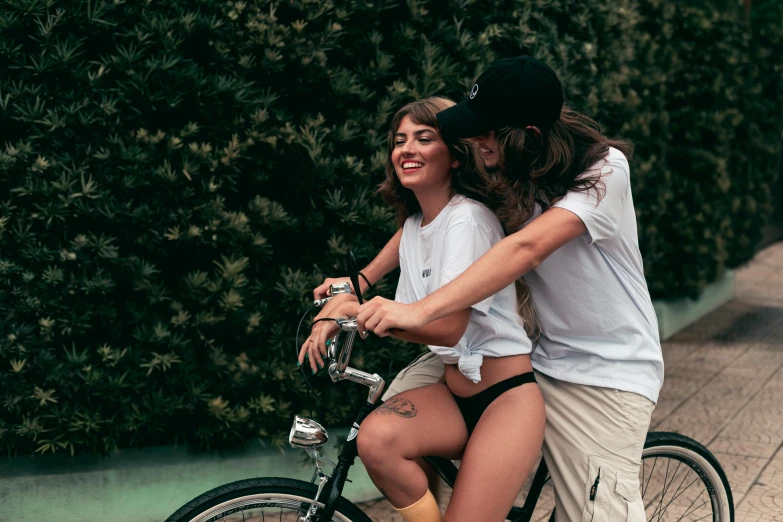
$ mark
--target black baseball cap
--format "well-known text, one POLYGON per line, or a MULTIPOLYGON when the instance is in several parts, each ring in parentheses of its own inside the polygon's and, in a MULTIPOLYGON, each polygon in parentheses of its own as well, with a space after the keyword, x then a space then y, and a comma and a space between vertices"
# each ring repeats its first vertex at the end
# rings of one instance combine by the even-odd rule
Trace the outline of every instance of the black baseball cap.
POLYGON ((531 125, 536 126, 545 132, 559 118, 564 101, 562 86, 555 72, 545 64, 529 56, 518 56, 497 61, 481 74, 471 89, 467 99, 460 103, 438 113, 437 118, 443 136, 446 141, 483 135, 491 130, 507 126, 522 128, 531 125))

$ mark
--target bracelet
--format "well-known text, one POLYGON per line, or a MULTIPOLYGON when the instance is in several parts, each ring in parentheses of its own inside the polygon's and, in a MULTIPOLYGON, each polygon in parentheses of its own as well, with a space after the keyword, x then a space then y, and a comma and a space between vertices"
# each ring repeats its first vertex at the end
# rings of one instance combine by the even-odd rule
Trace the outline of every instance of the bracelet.
POLYGON ((311 325, 311 329, 316 323, 320 322, 325 321, 332 321, 336 322, 338 321, 334 318, 319 318, 321 319, 316 319, 311 325))
POLYGON ((360 276, 364 279, 368 286, 368 289, 371 290, 373 289, 373 285, 369 280, 362 272, 358 272, 359 277, 360 276))

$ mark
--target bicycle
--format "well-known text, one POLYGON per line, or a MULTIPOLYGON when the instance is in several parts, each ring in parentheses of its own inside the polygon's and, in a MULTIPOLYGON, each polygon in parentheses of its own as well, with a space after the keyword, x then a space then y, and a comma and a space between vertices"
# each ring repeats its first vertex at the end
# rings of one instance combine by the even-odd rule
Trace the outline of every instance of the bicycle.
MULTIPOLYGON (((358 326, 355 319, 337 319, 340 332, 330 341, 326 361, 329 375, 334 383, 347 380, 367 386, 369 390, 367 401, 362 405, 336 463, 332 462, 317 450, 329 440, 327 430, 314 420, 296 416, 289 435, 289 443, 292 447, 304 449, 315 462, 315 471, 311 483, 287 478, 257 478, 238 481, 215 488, 193 499, 168 518, 165 522, 239 522, 264 521, 273 513, 276 520, 295 522, 322 522, 327 520, 345 522, 371 522, 370 518, 351 502, 341 496, 350 469, 358 455, 356 440, 362 421, 377 407, 386 382, 379 375, 366 373, 348 366, 358 326), (333 465, 332 474, 326 474, 321 467, 325 461, 333 465)), ((650 432, 647 436, 643 451, 640 484, 647 521, 680 520, 734 522, 734 505, 731 491, 726 475, 715 457, 701 444, 680 434, 664 432, 650 432), (691 489, 698 481, 702 488, 691 489)), ((542 458, 522 507, 513 506, 507 518, 514 522, 530 522, 541 491, 548 480, 548 468, 542 458)), ((453 487, 459 469, 449 460, 437 457, 427 457, 428 461, 449 487, 453 487)), ((332 294, 351 292, 347 283, 331 289, 332 294)), ((352 277, 354 288, 359 288, 358 278, 352 277)), ((548 520, 555 521, 554 510, 548 520)))

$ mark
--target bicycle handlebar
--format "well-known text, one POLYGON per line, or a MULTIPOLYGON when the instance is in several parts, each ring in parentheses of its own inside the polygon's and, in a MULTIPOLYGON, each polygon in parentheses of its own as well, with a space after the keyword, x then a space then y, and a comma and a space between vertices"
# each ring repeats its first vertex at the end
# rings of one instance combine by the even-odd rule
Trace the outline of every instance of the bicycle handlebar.
POLYGON ((350 283, 344 282, 330 285, 330 296, 320 299, 314 301, 314 307, 321 307, 331 300, 335 295, 347 293, 350 294, 352 293, 350 283))
MULTIPOLYGON (((327 351, 328 365, 328 371, 331 379, 335 383, 345 379, 362 384, 369 387, 368 402, 374 404, 380 397, 385 385, 385 380, 377 374, 370 374, 347 366, 348 365, 358 329, 358 322, 355 317, 348 319, 335 319, 340 331, 330 341, 327 351), (339 356, 337 354, 337 347, 341 344, 339 356)), ((341 285, 349 286, 347 292, 341 291, 337 293, 350 293, 350 287, 346 282, 341 285)), ((330 289, 330 293, 334 295, 334 284, 330 289)))

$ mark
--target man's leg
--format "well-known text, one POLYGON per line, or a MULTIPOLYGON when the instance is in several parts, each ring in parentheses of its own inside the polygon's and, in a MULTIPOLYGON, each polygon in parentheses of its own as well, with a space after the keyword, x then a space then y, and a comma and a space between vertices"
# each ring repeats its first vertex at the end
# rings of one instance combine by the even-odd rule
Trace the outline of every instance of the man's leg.
POLYGON ((546 424, 543 451, 554 484, 557 518, 557 522, 570 522, 584 520, 603 522, 611 519, 643 522, 645 518, 638 477, 642 451, 654 404, 640 395, 608 388, 580 385, 557 380, 536 372, 536 378, 543 394, 546 408, 546 424))

